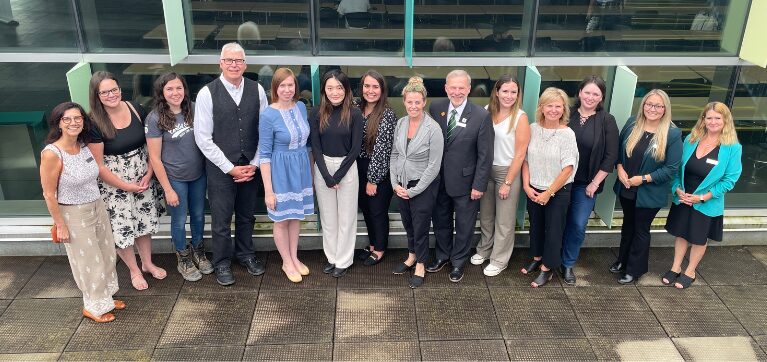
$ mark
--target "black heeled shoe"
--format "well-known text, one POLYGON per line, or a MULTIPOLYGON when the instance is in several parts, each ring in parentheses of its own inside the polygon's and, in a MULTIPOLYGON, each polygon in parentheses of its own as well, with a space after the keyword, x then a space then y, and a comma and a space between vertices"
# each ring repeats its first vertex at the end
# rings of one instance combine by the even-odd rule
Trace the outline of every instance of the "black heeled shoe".
POLYGON ((538 260, 533 260, 526 265, 526 266, 521 269, 521 273, 526 275, 539 269, 542 264, 542 259, 538 260))
POLYGON ((531 284, 532 288, 537 288, 542 286, 546 284, 552 279, 553 275, 553 270, 549 270, 547 271, 541 270, 539 274, 536 278, 531 284))

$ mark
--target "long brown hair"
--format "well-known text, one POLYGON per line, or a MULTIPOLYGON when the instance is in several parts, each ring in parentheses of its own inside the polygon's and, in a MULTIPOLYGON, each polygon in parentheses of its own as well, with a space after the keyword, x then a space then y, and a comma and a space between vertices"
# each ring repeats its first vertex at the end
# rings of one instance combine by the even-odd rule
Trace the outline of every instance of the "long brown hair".
POLYGON ((99 96, 99 87, 101 82, 108 79, 114 80, 119 89, 119 81, 113 73, 106 71, 97 71, 92 76, 89 85, 89 98, 90 112, 89 116, 94 125, 105 139, 111 139, 115 137, 117 132, 109 117, 109 116, 102 103, 99 96))
POLYGON ((345 91, 344 98, 341 105, 341 124, 344 126, 349 127, 351 123, 352 94, 349 79, 345 73, 338 69, 331 69, 324 74, 321 81, 321 101, 319 113, 319 118, 320 132, 323 132, 328 126, 330 117, 333 111, 333 106, 326 96, 325 89, 326 83, 331 78, 336 80, 341 84, 345 91))
POLYGON ((500 112, 500 102, 498 98, 498 92, 503 85, 507 83, 515 83, 518 89, 517 98, 514 104, 512 105, 510 113, 511 118, 507 132, 508 134, 513 130, 517 120, 516 116, 521 106, 522 100, 522 91, 518 80, 509 74, 503 74, 495 84, 491 92, 489 105, 488 109, 494 122, 495 122, 495 118, 500 112))
POLYGON ((653 158, 657 161, 664 161, 666 149, 668 134, 670 127, 673 127, 670 100, 666 92, 659 89, 653 89, 645 95, 640 104, 636 119, 635 125, 628 137, 626 143, 626 153, 630 158, 635 147, 644 133, 647 120, 644 113, 644 106, 650 96, 655 95, 661 98, 664 106, 664 113, 659 122, 660 122, 650 144, 658 146, 650 148, 653 158))
POLYGON ((175 128, 176 120, 176 115, 171 111, 163 92, 165 85, 170 81, 176 79, 180 80, 184 88, 184 98, 181 104, 181 113, 184 115, 185 125, 189 127, 193 127, 194 118, 193 109, 189 95, 189 90, 184 77, 174 72, 167 72, 160 76, 154 83, 154 109, 158 116, 158 126, 161 130, 170 131, 175 128))
MULTIPOLYGON (((389 107, 387 99, 388 89, 384 78, 379 72, 371 69, 364 73, 360 79, 360 92, 364 92, 364 81, 366 77, 370 77, 376 81, 380 87, 381 95, 367 119, 366 134, 363 144, 365 150, 368 154, 372 154, 376 138, 378 134, 378 129, 385 110, 389 107)), ((362 95, 359 103, 359 107, 363 114, 368 103, 363 94, 362 95)))

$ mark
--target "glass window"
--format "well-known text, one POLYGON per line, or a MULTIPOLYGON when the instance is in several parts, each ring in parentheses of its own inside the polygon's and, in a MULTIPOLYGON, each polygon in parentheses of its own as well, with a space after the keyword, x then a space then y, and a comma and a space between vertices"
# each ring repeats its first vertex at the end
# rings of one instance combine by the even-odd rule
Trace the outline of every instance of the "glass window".
POLYGON ((3 79, 3 87, 0 87, 0 216, 47 215, 47 210, 43 201, 38 169, 39 165, 39 154, 48 131, 46 116, 54 106, 70 99, 65 74, 75 64, 49 63, 0 63, 0 79, 3 79))
MULTIPOLYGON (((482 53, 486 56, 526 55, 528 48, 528 38, 534 1, 510 0, 494 0, 462 1, 426 0, 416 2, 414 14, 414 54, 421 55, 448 56, 453 54, 482 53)), ((404 13, 404 5, 391 5, 387 3, 386 9, 389 14, 404 13)))
POLYGON ((733 192, 726 199, 727 206, 746 207, 767 207, 767 163, 767 69, 753 66, 742 67, 735 94, 732 109, 739 140, 743 146, 743 173, 733 192))
POLYGON ((193 37, 188 42, 193 53, 217 53, 224 44, 231 42, 239 42, 248 54, 275 55, 278 50, 280 55, 299 54, 309 54, 311 45, 309 23, 310 6, 309 0, 251 1, 198 1, 184 0, 187 17, 187 27, 191 29, 187 35, 193 37))
POLYGON ((167 53, 167 40, 162 2, 154 0, 135 0, 130 2, 129 7, 124 1, 100 0, 79 0, 81 19, 88 50, 92 52, 138 52, 150 49, 157 50, 162 49, 167 53))
POLYGON ((71 2, 67 0, 30 0, 20 1, 0 0, 0 51, 12 51, 35 52, 41 51, 58 52, 79 52, 76 39, 76 30, 71 2))
POLYGON ((603 96, 605 100, 605 104, 609 106, 609 98, 612 90, 609 75, 610 71, 610 67, 603 66, 583 67, 540 66, 536 67, 541 75, 541 93, 548 87, 556 87, 565 91, 571 99, 571 106, 578 94, 578 87, 584 78, 593 75, 597 75, 603 78, 607 83, 607 92, 603 96))
POLYGON ((675 1, 673 6, 662 2, 653 2, 626 0, 540 0, 535 43, 535 54, 559 55, 563 53, 638 54, 651 53, 655 55, 662 54, 707 53, 737 55, 750 2, 742 0, 693 0, 675 1))
POLYGON ((341 0, 336 2, 321 2, 319 17, 319 49, 322 54, 327 55, 350 53, 357 55, 402 56, 404 40, 404 6, 401 1, 397 5, 396 2, 377 0, 341 0))

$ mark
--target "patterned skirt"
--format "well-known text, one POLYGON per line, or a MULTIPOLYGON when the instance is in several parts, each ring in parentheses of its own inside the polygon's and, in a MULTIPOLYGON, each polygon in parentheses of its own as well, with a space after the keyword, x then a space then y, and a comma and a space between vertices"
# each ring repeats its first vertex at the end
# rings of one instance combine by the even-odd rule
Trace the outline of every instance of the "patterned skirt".
MULTIPOLYGON (((165 213, 165 207, 161 199, 163 194, 158 182, 153 178, 148 189, 141 193, 133 193, 112 186, 100 180, 99 188, 110 218, 115 245, 122 249, 133 246, 135 238, 158 232, 159 216, 165 213)), ((148 154, 146 145, 136 150, 120 155, 104 155, 104 164, 110 171, 127 183, 136 183, 146 174, 148 166, 148 154)))
POLYGON ((62 214, 70 233, 70 242, 64 244, 75 282, 82 293, 84 309, 96 316, 109 312, 114 308, 114 302, 112 296, 118 291, 118 280, 116 272, 116 257, 115 246, 110 227, 110 222, 103 201, 99 199, 91 203, 78 205, 59 205, 62 214))
POLYGON ((273 221, 278 222, 288 220, 304 220, 306 215, 314 214, 314 198, 312 184, 311 168, 305 146, 295 150, 274 150, 271 159, 271 174, 273 191, 276 197, 276 210, 268 210, 268 217, 273 221))

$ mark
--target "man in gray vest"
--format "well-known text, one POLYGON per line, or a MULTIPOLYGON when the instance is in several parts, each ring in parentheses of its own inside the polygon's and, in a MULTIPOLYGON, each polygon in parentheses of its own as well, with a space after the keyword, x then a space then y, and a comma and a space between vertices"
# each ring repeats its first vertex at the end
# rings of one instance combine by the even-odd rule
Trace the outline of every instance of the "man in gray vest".
POLYGON ((254 215, 257 192, 257 185, 254 179, 257 164, 256 153, 258 144, 259 112, 269 105, 264 90, 259 83, 242 77, 247 67, 243 48, 238 43, 229 43, 223 46, 219 63, 222 75, 201 89, 196 100, 194 120, 195 141, 207 159, 206 166, 208 181, 208 196, 211 210, 213 263, 218 284, 226 286, 235 282, 231 269, 231 260, 233 256, 253 275, 262 275, 265 271, 264 263, 256 260, 252 236, 255 219, 254 215), (233 244, 231 237, 231 218, 234 211, 235 217, 235 239, 233 244))

